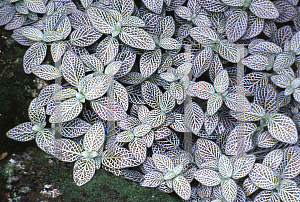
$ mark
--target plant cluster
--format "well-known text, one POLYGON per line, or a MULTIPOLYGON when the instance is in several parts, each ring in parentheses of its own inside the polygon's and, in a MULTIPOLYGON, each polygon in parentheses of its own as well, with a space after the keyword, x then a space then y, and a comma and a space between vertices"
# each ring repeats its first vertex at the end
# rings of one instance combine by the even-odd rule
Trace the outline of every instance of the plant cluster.
POLYGON ((144 187, 155 187, 167 193, 174 192, 185 201, 239 202, 254 201, 260 202, 271 201, 295 202, 300 201, 299 177, 300 169, 300 150, 298 141, 300 98, 300 11, 297 0, 187 0, 158 0, 154 1, 112 0, 104 1, 82 0, 78 2, 49 0, 1 0, 0 24, 13 31, 12 37, 19 43, 29 47, 23 58, 23 69, 28 74, 32 73, 48 83, 31 102, 28 111, 30 122, 23 123, 8 131, 7 136, 18 141, 35 140, 39 148, 64 162, 74 162, 73 178, 78 187, 88 183, 93 177, 97 169, 102 168, 117 175, 139 182, 144 187), (62 86, 54 82, 62 77, 62 86), (58 129, 63 138, 55 138, 58 129), (187 136, 193 137, 187 141, 187 136))

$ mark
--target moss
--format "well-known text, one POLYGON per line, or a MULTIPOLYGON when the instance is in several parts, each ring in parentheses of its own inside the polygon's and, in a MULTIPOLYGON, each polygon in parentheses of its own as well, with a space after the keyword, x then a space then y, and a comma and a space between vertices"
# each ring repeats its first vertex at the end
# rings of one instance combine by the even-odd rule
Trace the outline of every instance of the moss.
MULTIPOLYGON (((122 202, 126 201, 131 202, 142 202, 146 201, 153 202, 159 201, 160 202, 171 202, 182 201, 175 193, 169 194, 165 193, 153 188, 142 187, 137 183, 114 175, 102 169, 96 171, 95 175, 91 181, 83 186, 79 187, 73 182, 72 172, 74 163, 70 163, 62 162, 56 159, 49 158, 47 154, 35 147, 27 149, 27 152, 31 158, 27 159, 23 162, 25 166, 27 174, 22 174, 17 182, 13 183, 13 186, 18 190, 25 186, 29 186, 31 191, 28 193, 19 193, 22 197, 22 201, 26 202, 39 201, 43 200, 57 202, 63 201, 82 202, 80 201, 91 202, 105 202, 109 201, 114 202, 122 202), (57 189, 63 194, 57 198, 51 199, 41 196, 40 191, 43 190, 45 184, 49 184, 53 185, 52 189, 57 189)), ((8 190, 0 190, 1 192, 6 193, 3 198, 13 194, 8 190)), ((8 160, 7 158, 5 161, 0 162, 0 170, 3 169, 4 165, 8 160)), ((2 177, 1 181, 6 181, 2 177)))

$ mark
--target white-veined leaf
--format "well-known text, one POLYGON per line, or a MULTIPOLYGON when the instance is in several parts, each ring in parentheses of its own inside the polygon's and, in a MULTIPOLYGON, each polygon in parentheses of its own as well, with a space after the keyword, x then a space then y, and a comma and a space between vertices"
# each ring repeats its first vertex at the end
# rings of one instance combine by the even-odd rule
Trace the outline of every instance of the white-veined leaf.
POLYGON ((36 132, 32 130, 33 124, 32 122, 27 122, 20 124, 15 127, 11 129, 6 133, 7 137, 8 137, 17 141, 25 142, 28 141, 35 139, 36 135, 36 132))
POLYGON ((162 10, 163 4, 163 0, 157 0, 153 1, 149 0, 142 0, 146 7, 150 10, 157 14, 160 14, 162 10))
POLYGON ((128 146, 129 150, 133 153, 132 154, 138 162, 142 163, 146 160, 146 156, 147 150, 145 142, 140 138, 135 138, 132 142, 130 142, 128 146))
POLYGON ((95 112, 99 115, 101 119, 106 120, 107 120, 113 117, 113 121, 114 119, 116 121, 124 119, 127 115, 122 106, 119 105, 116 101, 112 100, 109 100, 107 97, 103 97, 91 102, 91 106, 95 112))
POLYGON ((96 123, 91 127, 90 128, 85 135, 83 141, 83 146, 84 150, 89 151, 98 151, 103 145, 105 138, 105 130, 103 125, 101 122, 97 122, 99 123, 96 123))
POLYGON ((158 86, 150 82, 144 82, 142 85, 142 94, 144 99, 147 104, 153 108, 157 107, 161 101, 162 97, 162 93, 158 86))
POLYGON ((192 66, 192 70, 194 78, 195 77, 200 77, 203 73, 208 70, 212 62, 213 58, 213 52, 211 48, 207 47, 208 48, 203 49, 195 58, 193 61, 192 66))
POLYGON ((284 202, 298 202, 300 199, 300 189, 296 186, 293 184, 292 184, 291 180, 287 180, 285 179, 281 182, 280 187, 280 188, 278 192, 281 200, 284 202))
POLYGON ((66 122, 62 123, 61 130, 60 128, 61 135, 65 137, 72 138, 78 137, 84 134, 88 131, 91 126, 90 124, 86 122, 79 118, 76 118, 70 121, 71 122, 66 122))
POLYGON ((131 15, 134 11, 134 7, 135 5, 133 0, 114 0, 112 4, 113 4, 114 9, 115 9, 121 13, 122 17, 126 17, 131 15))
POLYGON ((95 173, 95 161, 94 159, 90 159, 84 160, 86 159, 80 159, 75 162, 73 172, 73 179, 77 186, 81 186, 85 184, 90 181, 93 177, 95 173))
POLYGON ((112 149, 114 150, 106 150, 102 155, 102 164, 112 169, 119 169, 136 166, 140 164, 134 157, 132 153, 128 150, 124 148, 118 147, 116 147, 112 149))
POLYGON ((24 0, 24 2, 26 6, 28 9, 29 10, 34 13, 45 13, 46 11, 46 7, 43 1, 41 0, 24 0))
POLYGON ((290 46, 291 50, 293 50, 297 56, 298 55, 300 54, 300 41, 299 43, 300 39, 300 32, 298 32, 292 37, 290 46))
POLYGON ((141 19, 139 17, 133 16, 127 16, 127 17, 123 19, 122 24, 122 26, 126 26, 139 27, 143 27, 145 26, 145 22, 141 19))
POLYGON ((81 55, 80 58, 85 65, 90 69, 93 71, 97 72, 101 72, 102 73, 104 69, 102 62, 96 57, 92 55, 81 55))
POLYGON ((203 124, 204 118, 204 114, 201 108, 194 102, 191 103, 185 106, 184 116, 184 120, 187 126, 194 134, 198 134, 203 124))
POLYGON ((64 79, 72 85, 74 86, 78 86, 79 82, 84 76, 84 66, 82 62, 76 54, 71 51, 67 51, 64 56, 62 62, 62 72, 64 79))
POLYGON ((54 66, 45 64, 46 65, 39 65, 32 67, 32 73, 39 77, 40 78, 44 80, 53 80, 61 76, 59 70, 55 67, 54 66))
POLYGON ((222 106, 223 100, 222 102, 222 97, 220 95, 216 94, 211 94, 209 98, 207 104, 207 114, 211 116, 212 115, 216 113, 220 108, 222 106))
POLYGON ((164 49, 168 50, 179 49, 181 46, 179 42, 175 39, 168 37, 164 38, 162 38, 159 43, 159 46, 164 49))
POLYGON ((120 40, 126 44, 134 48, 142 49, 147 50, 154 50, 156 45, 153 39, 147 32, 142 29, 134 27, 122 27, 121 32, 119 35, 120 40))
POLYGON ((102 75, 94 77, 90 80, 89 80, 85 87, 84 91, 85 99, 88 100, 94 100, 102 96, 107 92, 110 85, 109 86, 111 80, 110 76, 105 75, 102 75))
POLYGON ((215 31, 214 32, 211 28, 205 27, 195 27, 190 30, 190 36, 197 41, 202 44, 211 44, 215 43, 218 39, 218 36, 215 31))
POLYGON ((275 19, 279 17, 279 12, 272 2, 268 0, 253 0, 250 5, 249 9, 257 16, 261 18, 268 19, 275 19))
POLYGON ((51 45, 51 53, 53 61, 55 62, 59 61, 65 52, 66 50, 66 44, 62 42, 53 42, 51 45))
POLYGON ((228 72, 226 70, 222 70, 216 77, 214 81, 214 87, 216 92, 219 93, 223 93, 228 89, 229 83, 229 79, 228 72))
POLYGON ((146 118, 145 119, 144 123, 147 124, 151 125, 152 128, 155 128, 160 126, 165 122, 166 118, 166 114, 160 110, 157 110, 155 109, 153 110, 148 113, 146 118))
POLYGON ((292 179, 296 177, 300 172, 300 161, 299 154, 300 156, 300 151, 299 147, 295 146, 291 147, 284 149, 284 154, 282 162, 279 168, 282 174, 282 177, 288 179, 292 179))
POLYGON ((44 146, 46 149, 47 153, 51 154, 52 155, 59 159, 59 160, 67 162, 73 162, 77 160, 80 156, 80 154, 82 150, 79 144, 69 139, 52 139, 54 140, 50 140, 45 143, 44 146))
POLYGON ((102 34, 93 28, 88 26, 82 26, 75 30, 74 30, 70 36, 70 41, 73 45, 83 47, 89 46, 99 39, 102 35, 102 34))
POLYGON ((159 104, 160 109, 165 113, 169 113, 175 106, 175 100, 171 95, 169 91, 166 91, 163 95, 159 104))
POLYGON ((94 7, 90 7, 87 9, 87 13, 90 20, 94 28, 101 32, 102 33, 111 34, 114 29, 114 27, 116 23, 116 21, 109 12, 104 10, 100 8, 94 7))
POLYGON ((268 129, 271 135, 276 139, 282 142, 288 143, 291 144, 295 144, 298 140, 298 132, 296 128, 295 124, 292 119, 282 114, 274 113, 272 113, 267 121, 267 123, 268 129))
POLYGON ((273 191, 267 190, 263 190, 265 191, 261 191, 255 198, 255 202, 279 202, 281 201, 279 196, 278 193, 277 193, 273 191))
POLYGON ((256 163, 253 168, 251 172, 250 171, 249 176, 252 182, 257 186, 262 189, 266 189, 270 190, 275 189, 276 185, 277 187, 278 181, 277 177, 275 174, 272 170, 272 169, 262 164, 256 163))
POLYGON ((267 166, 273 170, 276 171, 281 163, 283 158, 283 151, 281 149, 278 149, 274 150, 267 154, 262 163, 263 165, 267 166))
POLYGON ((246 11, 241 10, 234 10, 231 14, 227 20, 226 25, 226 35, 228 39, 229 42, 234 42, 236 41, 243 36, 246 31, 247 27, 248 16, 246 11))
POLYGON ((209 83, 204 81, 200 81, 191 85, 192 94, 197 97, 201 99, 208 100, 212 93, 213 94, 215 92, 214 89, 213 85, 212 85, 209 83))
POLYGON ((157 49, 153 51, 147 51, 141 56, 140 63, 140 71, 143 77, 147 78, 148 77, 154 73, 158 68, 161 62, 161 50, 159 49, 157 49))
POLYGON ((43 126, 44 126, 46 118, 45 110, 42 106, 42 108, 37 108, 37 98, 34 98, 31 102, 28 109, 28 115, 31 122, 35 125, 43 124, 43 126))
POLYGON ((261 55, 252 55, 242 60, 242 63, 248 67, 249 68, 253 70, 266 70, 267 67, 269 63, 269 61, 268 57, 261 55))
POLYGON ((39 65, 42 63, 46 56, 47 46, 45 43, 36 42, 27 50, 24 56, 23 63, 23 65, 25 73, 30 74, 31 72, 31 68, 34 66, 39 65))
POLYGON ((205 161, 207 161, 218 160, 221 154, 220 148, 219 148, 217 144, 212 141, 205 139, 199 138, 197 141, 197 149, 199 152, 200 157, 205 161))
POLYGON ((48 141, 53 140, 55 139, 54 134, 47 129, 44 129, 44 130, 37 132, 35 140, 38 147, 45 152, 47 152, 47 147, 46 149, 45 145, 48 141))
POLYGON ((151 171, 147 173, 145 174, 147 175, 145 175, 143 180, 140 185, 144 187, 158 187, 163 181, 163 174, 157 171, 151 171))
POLYGON ((75 118, 80 114, 83 107, 82 103, 81 103, 76 99, 78 98, 72 98, 70 99, 65 101, 56 107, 54 112, 50 117, 49 122, 52 123, 59 123, 69 121, 75 118))
POLYGON ((168 171, 172 171, 174 167, 174 165, 171 159, 168 157, 164 155, 158 154, 154 154, 152 157, 153 160, 156 168, 157 169, 161 172, 163 173, 167 173, 168 171))
POLYGON ((233 171, 232 178, 235 179, 239 179, 244 177, 247 176, 252 169, 254 165, 255 161, 256 160, 255 155, 248 155, 241 157, 237 159, 234 163, 233 167, 233 171))
POLYGON ((221 186, 222 195, 226 201, 234 201, 236 199, 237 193, 237 188, 238 188, 234 180, 230 179, 228 180, 226 180, 221 186))
POLYGON ((117 39, 112 37, 106 37, 105 39, 100 42, 97 48, 95 56, 100 59, 102 61, 103 65, 106 65, 110 63, 116 56, 118 52, 119 48, 119 44, 117 39))
POLYGON ((218 164, 218 168, 220 175, 224 177, 225 178, 230 178, 232 175, 233 170, 233 166, 231 161, 227 156, 222 154, 219 159, 218 164))
POLYGON ((177 176, 173 181, 173 188, 176 194, 182 198, 182 199, 187 200, 191 197, 191 186, 190 184, 185 177, 181 176, 177 176))
POLYGON ((202 184, 206 186, 216 186, 220 184, 221 183, 221 179, 219 177, 218 173, 215 171, 207 169, 202 169, 204 170, 199 170, 195 172, 195 179, 202 184))
POLYGON ((234 63, 238 63, 240 59, 238 49, 236 44, 229 43, 227 40, 221 40, 219 44, 218 45, 218 51, 221 57, 225 59, 230 62, 234 63))
POLYGON ((274 138, 272 137, 268 131, 267 131, 260 133, 257 138, 257 143, 258 147, 263 148, 271 148, 277 144, 279 142, 274 138))

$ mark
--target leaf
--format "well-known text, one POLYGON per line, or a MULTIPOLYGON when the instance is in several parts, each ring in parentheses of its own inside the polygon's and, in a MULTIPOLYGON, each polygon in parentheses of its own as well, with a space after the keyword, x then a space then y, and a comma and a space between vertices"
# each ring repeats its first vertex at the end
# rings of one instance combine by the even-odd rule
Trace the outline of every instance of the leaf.
POLYGON ((217 93, 224 93, 228 88, 229 82, 229 78, 228 74, 226 70, 222 70, 216 77, 214 81, 214 87, 217 93))
POLYGON ((282 174, 283 178, 289 179, 293 179, 294 178, 300 173, 300 169, 299 165, 300 163, 300 159, 299 157, 300 151, 299 147, 290 147, 283 150, 284 153, 282 161, 279 168, 282 174))
POLYGON ((146 78, 153 74, 158 68, 161 62, 161 50, 159 49, 157 49, 153 51, 147 51, 141 56, 140 63, 140 71, 143 77, 146 78))
POLYGON ((277 144, 279 142, 274 138, 272 137, 268 131, 266 131, 264 132, 259 134, 257 138, 257 143, 258 147, 263 148, 271 148, 277 144))
POLYGON ((190 36, 194 39, 201 44, 212 44, 216 42, 218 40, 218 36, 215 31, 214 32, 211 28, 205 27, 196 27, 191 29, 190 30, 190 36))
POLYGON ((167 50, 180 49, 181 46, 177 40, 169 37, 165 37, 167 38, 162 38, 159 43, 159 46, 162 48, 167 50))
POLYGON ((283 202, 296 202, 300 200, 300 189, 296 186, 292 184, 291 184, 290 180, 288 180, 284 179, 283 182, 281 182, 280 188, 278 192, 280 197, 283 202))
POLYGON ((43 107, 49 103, 54 93, 55 92, 60 88, 58 84, 51 84, 46 86, 40 91, 40 92, 37 98, 37 100, 36 107, 39 108, 43 107))
POLYGON ((142 0, 144 4, 148 9, 157 14, 160 14, 162 10, 163 4, 163 0, 157 0, 153 1, 147 0, 142 0))
POLYGON ((156 45, 153 39, 147 32, 142 29, 134 27, 122 27, 121 31, 119 35, 120 40, 126 44, 134 48, 142 49, 147 50, 154 50, 156 45))
POLYGON ((196 146, 200 156, 204 161, 208 161, 217 160, 220 158, 221 154, 220 148, 217 145, 217 144, 212 141, 205 139, 199 138, 197 141, 197 146, 196 146))
POLYGON ((90 69, 93 71, 98 72, 103 72, 104 68, 102 62, 96 57, 92 55, 81 55, 80 58, 85 65, 90 69))
POLYGON ((85 135, 83 141, 83 146, 84 150, 89 151, 98 151, 103 145, 105 138, 105 130, 103 125, 101 122, 97 122, 99 123, 95 123, 92 127, 91 126, 85 135))
POLYGON ((84 67, 82 62, 76 54, 71 51, 67 51, 64 56, 62 62, 62 72, 64 79, 72 85, 74 86, 78 86, 79 82, 84 76, 84 67))
POLYGON ((242 37, 241 39, 249 39, 253 38, 257 36, 263 31, 264 27, 264 19, 258 17, 252 14, 249 14, 248 19, 248 28, 245 33, 242 37))
POLYGON ((161 172, 163 173, 167 173, 168 171, 172 171, 174 167, 174 165, 171 159, 168 157, 164 155, 158 154, 154 154, 152 157, 153 160, 156 168, 157 169, 161 172))
POLYGON ((278 193, 271 191, 267 190, 263 190, 265 191, 261 191, 255 198, 255 201, 261 202, 268 201, 280 202, 281 201, 279 196, 278 193))
POLYGON ((224 4, 230 6, 239 7, 244 6, 243 2, 239 0, 221 0, 224 4))
POLYGON ((228 201, 232 201, 236 199, 237 195, 237 188, 238 188, 234 180, 230 179, 228 180, 227 180, 222 184, 221 188, 223 197, 228 201))
POLYGON ((65 52, 66 50, 66 44, 61 42, 53 42, 51 45, 51 55, 54 62, 58 62, 61 58, 65 52))
POLYGON ((140 164, 134 157, 132 153, 128 150, 124 148, 119 147, 115 147, 112 151, 110 150, 106 150, 102 155, 102 164, 107 167, 113 169, 119 169, 136 166, 140 164))
POLYGON ((55 78, 59 78, 61 76, 59 70, 55 67, 54 66, 45 64, 46 65, 39 65, 32 67, 32 73, 34 74, 40 78, 44 80, 54 80, 55 78))
POLYGON ((272 113, 274 114, 270 114, 270 116, 267 122, 268 129, 271 135, 276 139, 282 142, 293 144, 297 143, 298 139, 298 133, 295 125, 291 118, 288 117, 284 115, 276 113, 272 113))
POLYGON ((148 113, 146 118, 145 119, 144 123, 147 124, 151 125, 152 128, 155 128, 160 126, 165 122, 166 118, 166 114, 160 110, 157 110, 155 109, 153 110, 148 113))
POLYGON ((295 60, 295 56, 292 55, 288 52, 283 52, 278 55, 277 56, 274 62, 274 66, 273 67, 274 71, 279 72, 279 71, 289 67, 293 64, 295 60))
POLYGON ((253 0, 250 5, 249 9, 257 16, 261 18, 268 19, 275 19, 279 17, 279 13, 278 11, 272 2, 268 0, 253 0))
POLYGON ((157 171, 151 171, 147 173, 146 174, 143 179, 143 180, 140 185, 144 187, 158 187, 163 181, 163 174, 157 171))
POLYGON ((182 198, 184 200, 188 200, 191 196, 191 186, 187 179, 182 176, 177 176, 173 181, 173 188, 176 194, 182 198))
POLYGON ((33 12, 34 13, 45 13, 46 11, 46 7, 42 0, 24 0, 24 2, 29 11, 33 12))
POLYGON ((221 179, 219 177, 217 172, 212 170, 207 169, 203 169, 195 172, 195 179, 201 183, 202 184, 206 186, 216 186, 220 184, 221 183, 221 179))
POLYGON ((30 74, 31 72, 31 68, 42 63, 46 56, 47 47, 45 43, 36 42, 27 50, 24 56, 23 63, 24 70, 26 74, 30 74))
POLYGON ((68 162, 72 162, 76 161, 79 157, 79 156, 82 151, 82 150, 78 143, 75 142, 69 139, 54 139, 47 142, 46 142, 44 146, 45 146, 47 153, 51 154, 52 155, 62 161, 68 162))
POLYGON ((94 1, 92 0, 80 0, 81 3, 84 8, 86 8, 94 1))
POLYGON ((232 176, 233 168, 232 162, 230 160, 227 156, 222 154, 219 159, 218 166, 219 173, 225 178, 230 178, 232 176))
POLYGON ((243 36, 246 31, 247 27, 248 16, 246 11, 241 10, 234 10, 231 14, 227 20, 226 25, 226 35, 228 39, 229 42, 234 42, 236 41, 243 36))
POLYGON ((213 57, 213 53, 212 49, 208 47, 208 48, 203 49, 195 58, 192 63, 192 72, 194 77, 200 77, 203 73, 207 71, 212 63, 213 57))
POLYGON ((214 86, 209 83, 205 81, 200 81, 191 85, 191 88, 193 95, 201 99, 207 100, 214 92, 214 86))
POLYGON ((94 7, 90 7, 87 9, 87 13, 90 20, 94 28, 98 30, 100 32, 106 34, 111 34, 114 29, 114 27, 116 23, 116 21, 109 12, 104 10, 100 8, 94 7))
POLYGON ((122 16, 125 17, 130 16, 134 11, 134 1, 130 0, 114 0, 113 2, 113 6, 115 9, 115 10, 119 11, 122 16))
POLYGON ((205 115, 204 121, 204 125, 206 134, 211 135, 217 126, 218 125, 219 117, 217 114, 215 114, 211 116, 205 115))
POLYGON ((95 160, 93 159, 84 160, 80 159, 81 160, 76 161, 74 165, 73 174, 73 179, 77 186, 81 186, 85 184, 90 181, 93 177, 95 173, 95 160))
POLYGON ((127 17, 123 19, 122 24, 122 26, 126 26, 139 27, 143 27, 145 26, 145 22, 141 19, 139 17, 133 16, 127 16, 127 17))
POLYGON ((300 41, 299 43, 300 39, 300 31, 299 31, 292 37, 291 41, 291 45, 290 46, 291 50, 293 50, 297 56, 298 55, 300 54, 300 41))
POLYGON ((45 122, 46 118, 45 109, 43 108, 37 108, 37 98, 34 98, 31 102, 28 109, 28 115, 30 120, 34 125, 38 125, 43 124, 40 126, 45 126, 45 122))
POLYGON ((277 44, 270 42, 264 41, 259 43, 258 43, 253 46, 250 47, 249 53, 254 54, 269 56, 273 54, 278 54, 282 52, 282 50, 280 46, 276 45, 277 44))
POLYGON ((138 162, 142 163, 146 160, 146 156, 147 150, 145 142, 140 138, 136 138, 131 142, 129 143, 128 147, 129 149, 132 153, 135 158, 138 162))
POLYGON ((101 75, 99 76, 93 77, 92 79, 88 81, 88 82, 85 86, 84 93, 86 101, 87 100, 94 100, 104 95, 108 90, 110 85, 110 81, 111 79, 109 76, 105 75, 101 75))
POLYGON ((49 122, 52 123, 60 123, 64 122, 69 121, 77 117, 81 112, 83 105, 76 99, 78 98, 72 98, 70 99, 65 101, 56 107, 54 112, 50 117, 49 122))
POLYGON ((82 26, 75 30, 74 30, 70 36, 70 41, 72 45, 83 47, 89 46, 99 39, 102 35, 102 34, 93 28, 91 27, 86 26, 82 26))
POLYGON ((230 62, 234 63, 238 63, 240 59, 238 49, 236 44, 229 43, 227 40, 221 40, 217 47, 218 47, 218 51, 221 57, 225 59, 230 62))
POLYGON ((88 131, 91 126, 90 124, 86 122, 79 118, 76 118, 72 120, 71 121, 62 123, 61 130, 60 128, 61 135, 65 137, 72 138, 78 137, 84 134, 88 131))
POLYGON ((184 120, 186 125, 194 134, 198 134, 200 131, 203 124, 204 119, 204 115, 202 110, 195 102, 191 102, 191 103, 185 106, 184 116, 184 120))
POLYGON ((158 106, 161 101, 162 97, 162 93, 158 86, 154 84, 147 81, 142 84, 142 94, 145 101, 150 107, 154 108, 158 106))
POLYGON ((267 166, 273 170, 276 171, 281 163, 283 158, 283 151, 279 149, 275 149, 277 150, 274 150, 268 153, 264 159, 262 163, 263 165, 267 166))
POLYGON ((250 103, 246 97, 242 94, 233 93, 229 93, 225 98, 225 103, 228 108, 234 111, 239 111, 246 112, 251 110, 251 107, 250 103))
POLYGON ((36 135, 36 132, 32 130, 32 126, 33 126, 32 122, 26 122, 21 124, 20 124, 15 127, 11 129, 6 133, 7 137, 8 137, 17 141, 25 142, 28 141, 35 139, 36 135))
POLYGON ((117 102, 113 100, 109 100, 107 97, 103 97, 91 102, 91 106, 101 119, 106 120, 111 120, 111 119, 116 121, 124 119, 126 116, 127 115, 123 108, 117 102))
POLYGON ((230 133, 227 139, 225 147, 225 153, 228 155, 237 155, 241 152, 246 152, 252 149, 252 137, 253 133, 257 130, 257 126, 255 124, 251 123, 242 123, 238 125, 230 132, 230 133))
POLYGON ((45 31, 42 39, 45 42, 50 42, 62 40, 64 36, 63 37, 63 33, 56 31, 45 31))
POLYGON ((45 146, 46 143, 51 140, 54 140, 55 138, 54 134, 47 129, 44 129, 44 130, 37 132, 35 140, 38 147, 45 152, 47 152, 47 148, 45 146))
POLYGON ((211 116, 212 115, 216 113, 220 108, 222 106, 223 100, 222 102, 222 98, 221 96, 216 94, 211 94, 209 98, 207 104, 207 114, 211 116))
POLYGON ((4 28, 6 30, 13 30, 21 27, 27 19, 27 16, 23 15, 19 14, 21 13, 16 13, 11 21, 7 24, 6 25, 4 28))
POLYGON ((201 6, 202 6, 209 11, 214 12, 223 12, 229 8, 220 1, 218 0, 200 0, 199 2, 201 6))
POLYGON ((262 189, 272 190, 273 188, 274 190, 278 183, 278 181, 277 177, 275 174, 270 168, 264 165, 257 163, 256 163, 253 168, 251 172, 250 171, 249 176, 252 182, 257 186, 262 189))
POLYGON ((232 178, 235 179, 239 179, 244 177, 247 176, 252 169, 254 165, 255 161, 256 160, 255 155, 247 155, 242 157, 241 157, 236 160, 233 165, 233 171, 232 178))
POLYGON ((108 64, 112 61, 113 61, 117 54, 119 49, 119 44, 117 39, 110 37, 106 37, 105 39, 100 42, 97 48, 96 53, 96 57, 100 59, 102 61, 103 65, 107 65, 108 64))
POLYGON ((268 57, 261 55, 252 55, 242 60, 242 63, 248 67, 249 68, 253 70, 257 70, 261 71, 262 70, 266 70, 269 64, 269 60, 268 57))

